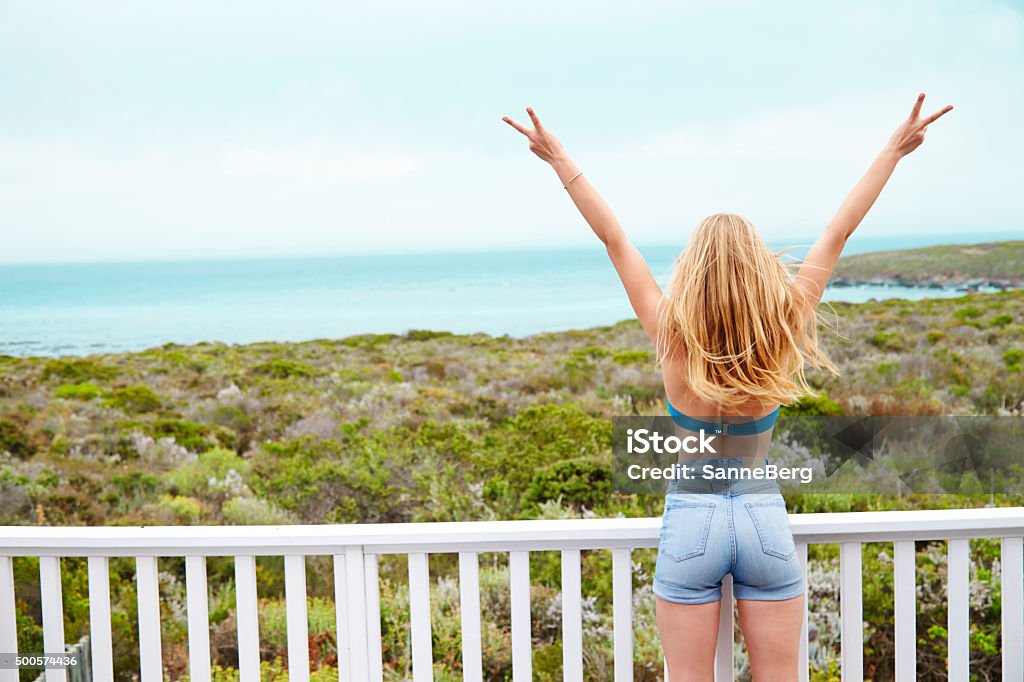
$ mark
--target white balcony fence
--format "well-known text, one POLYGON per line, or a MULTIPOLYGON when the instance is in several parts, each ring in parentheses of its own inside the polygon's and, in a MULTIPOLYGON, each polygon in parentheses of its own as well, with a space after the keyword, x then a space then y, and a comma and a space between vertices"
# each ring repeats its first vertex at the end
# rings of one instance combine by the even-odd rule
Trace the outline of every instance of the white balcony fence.
MULTIPOLYGON (((378 556, 408 554, 413 679, 418 682, 432 678, 428 553, 458 553, 464 679, 482 680, 478 556, 482 552, 509 553, 513 679, 517 682, 532 680, 529 552, 561 551, 564 679, 568 682, 583 680, 583 655, 580 550, 608 549, 613 557, 614 676, 617 682, 633 678, 631 549, 657 546, 660 518, 611 519, 356 525, 217 527, 7 527, 0 528, 0 652, 17 652, 12 556, 39 556, 44 642, 45 652, 64 651, 60 557, 88 557, 93 680, 113 679, 108 557, 136 557, 141 679, 145 682, 162 681, 157 557, 185 556, 190 673, 193 682, 210 679, 210 660, 206 556, 234 556, 240 679, 259 680, 259 642, 255 556, 284 555, 289 675, 291 680, 308 680, 305 555, 333 555, 341 682, 382 680, 378 556)), ((863 679, 861 544, 867 542, 894 542, 896 681, 909 682, 916 679, 915 540, 948 540, 949 679, 969 680, 969 539, 1001 538, 1002 626, 1002 679, 1024 681, 1024 507, 960 510, 811 514, 790 516, 799 554, 806 571, 808 544, 840 543, 841 663, 844 682, 863 679)), ((716 659, 716 680, 733 680, 733 610, 723 607, 716 659)), ((801 677, 807 680, 807 620, 805 611, 801 677)), ((65 679, 62 669, 46 671, 47 682, 65 679)), ((0 682, 17 681, 16 671, 0 670, 0 682)), ((731 604, 731 585, 726 584, 724 604, 731 604)))

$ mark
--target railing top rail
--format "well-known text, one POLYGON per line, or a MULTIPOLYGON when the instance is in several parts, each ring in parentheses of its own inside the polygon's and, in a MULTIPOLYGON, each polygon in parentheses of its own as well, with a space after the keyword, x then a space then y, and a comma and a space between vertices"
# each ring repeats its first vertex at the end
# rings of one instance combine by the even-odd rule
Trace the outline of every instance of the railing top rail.
MULTIPOLYGON (((144 526, 80 527, 0 526, 0 556, 139 556, 329 554, 342 553, 347 546, 360 546, 368 553, 378 553, 587 549, 657 546, 661 518, 633 518, 424 523, 257 526, 144 526)), ((806 514, 789 515, 796 540, 808 543, 1015 537, 1024 537, 1024 507, 806 514)))

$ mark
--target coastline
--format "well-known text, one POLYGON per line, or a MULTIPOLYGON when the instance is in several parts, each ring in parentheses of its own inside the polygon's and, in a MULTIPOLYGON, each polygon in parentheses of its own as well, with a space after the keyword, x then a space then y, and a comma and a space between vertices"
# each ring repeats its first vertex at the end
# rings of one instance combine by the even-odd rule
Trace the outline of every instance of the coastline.
POLYGON ((994 278, 972 277, 952 275, 948 276, 938 275, 925 277, 899 275, 872 277, 840 276, 831 277, 827 286, 838 288, 861 287, 896 287, 970 293, 987 293, 1024 288, 1024 278, 994 278))

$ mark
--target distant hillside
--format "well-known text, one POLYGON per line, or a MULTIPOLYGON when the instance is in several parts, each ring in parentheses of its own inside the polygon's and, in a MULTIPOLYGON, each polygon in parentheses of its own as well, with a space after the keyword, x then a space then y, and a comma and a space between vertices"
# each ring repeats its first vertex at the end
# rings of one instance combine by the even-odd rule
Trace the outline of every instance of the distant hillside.
POLYGON ((831 284, 840 286, 846 285, 883 282, 909 286, 962 287, 992 286, 1003 288, 1024 286, 1024 240, 1016 240, 964 245, 942 245, 911 249, 874 252, 843 257, 838 262, 831 284))

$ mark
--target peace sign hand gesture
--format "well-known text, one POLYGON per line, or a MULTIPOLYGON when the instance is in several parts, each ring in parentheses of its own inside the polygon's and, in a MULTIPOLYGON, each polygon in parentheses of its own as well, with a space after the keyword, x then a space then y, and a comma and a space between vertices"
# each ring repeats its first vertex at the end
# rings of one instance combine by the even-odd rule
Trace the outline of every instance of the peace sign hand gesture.
POLYGON ((507 116, 501 118, 518 131, 527 137, 530 143, 529 148, 540 158, 549 163, 553 163, 557 160, 565 157, 565 152, 560 142, 551 132, 544 128, 539 119, 531 107, 526 108, 535 129, 530 130, 507 116))
POLYGON ((906 156, 916 149, 923 143, 927 126, 953 109, 951 104, 925 118, 920 117, 921 109, 926 95, 922 92, 918 97, 908 119, 901 124, 893 134, 889 142, 889 146, 894 149, 900 157, 906 156))

